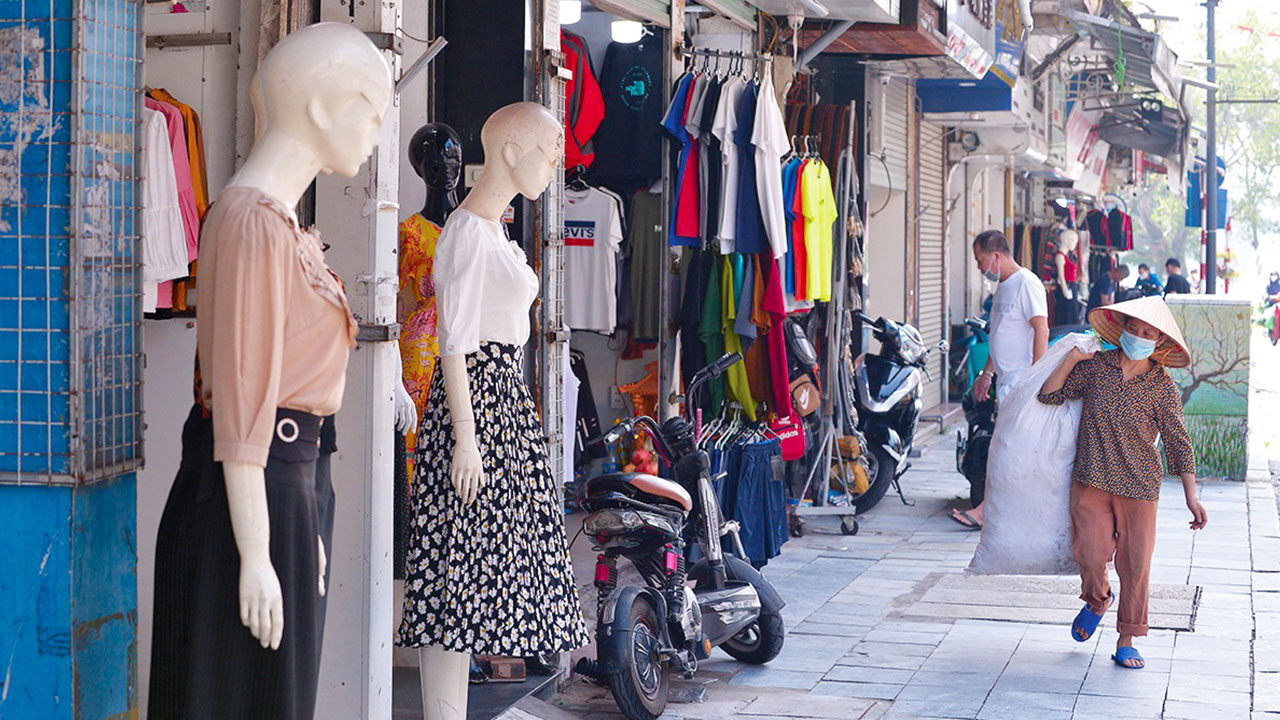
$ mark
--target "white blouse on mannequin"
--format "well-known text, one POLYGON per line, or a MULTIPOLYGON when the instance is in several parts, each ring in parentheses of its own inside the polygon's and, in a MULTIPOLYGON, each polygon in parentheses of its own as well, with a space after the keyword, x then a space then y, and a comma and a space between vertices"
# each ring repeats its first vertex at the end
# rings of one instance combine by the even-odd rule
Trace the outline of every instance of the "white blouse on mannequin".
POLYGON ((437 324, 441 356, 465 355, 478 351, 483 341, 523 346, 530 336, 529 308, 538 295, 539 281, 522 250, 507 238, 497 222, 484 219, 460 207, 450 215, 438 240, 433 270, 433 279, 437 300, 437 324))

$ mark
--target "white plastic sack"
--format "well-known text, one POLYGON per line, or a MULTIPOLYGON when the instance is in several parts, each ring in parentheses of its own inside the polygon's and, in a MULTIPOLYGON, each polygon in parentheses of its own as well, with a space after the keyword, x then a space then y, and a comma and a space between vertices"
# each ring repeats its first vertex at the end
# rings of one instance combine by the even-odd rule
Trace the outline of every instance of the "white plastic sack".
POLYGON ((1000 405, 988 458, 984 518, 981 538, 967 572, 974 574, 1026 574, 1063 575, 1078 572, 1072 555, 1069 498, 1082 401, 1077 400, 1054 406, 1039 403, 1037 396, 1045 381, 1060 365, 1072 348, 1079 347, 1088 353, 1099 350, 1097 337, 1074 333, 1057 341, 1037 363, 1027 370, 1000 405))

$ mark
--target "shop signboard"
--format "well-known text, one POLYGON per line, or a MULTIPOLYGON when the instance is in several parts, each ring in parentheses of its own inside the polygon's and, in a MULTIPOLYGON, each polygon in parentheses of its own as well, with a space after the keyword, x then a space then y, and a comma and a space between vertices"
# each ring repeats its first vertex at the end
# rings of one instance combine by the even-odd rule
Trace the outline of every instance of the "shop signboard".
POLYGON ((1107 162, 1111 145, 1107 141, 1098 139, 1093 135, 1094 140, 1090 146, 1082 164, 1082 171, 1080 177, 1075 180, 1074 186, 1079 192, 1096 197, 1100 196, 1104 177, 1107 170, 1107 162))
POLYGON ((1007 26, 1002 22, 997 22, 995 33, 995 55, 990 71, 1011 86, 1016 84, 1024 46, 1020 30, 1007 26), (1007 36, 1006 28, 1011 32, 1017 32, 1016 36, 1007 36))
POLYGON ((1045 76, 1047 104, 1046 110, 1047 118, 1048 164, 1056 168, 1063 169, 1067 168, 1068 144, 1066 135, 1067 117, 1067 101, 1066 84, 1064 78, 1058 72, 1050 72, 1045 76))
POLYGON ((1068 177, 1074 180, 1080 179, 1092 143, 1096 138, 1094 130, 1098 117, 1097 112, 1087 111, 1077 107, 1069 115, 1067 119, 1065 137, 1067 162, 1066 167, 1068 177))
POLYGON ((948 21, 946 54, 976 78, 983 78, 994 62, 996 50, 996 36, 994 20, 994 0, 947 0, 947 13, 948 21))

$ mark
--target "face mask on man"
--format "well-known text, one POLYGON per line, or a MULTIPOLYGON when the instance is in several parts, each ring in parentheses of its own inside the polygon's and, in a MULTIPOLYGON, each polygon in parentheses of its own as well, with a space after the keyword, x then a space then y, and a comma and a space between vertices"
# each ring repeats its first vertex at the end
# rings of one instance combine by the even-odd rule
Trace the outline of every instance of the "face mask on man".
POLYGON ((1140 361, 1146 359, 1152 355, 1156 348, 1157 344, 1156 340, 1143 338, 1124 330, 1120 338, 1120 345, 1126 356, 1135 361, 1140 361))
POLYGON ((992 258, 987 267, 983 272, 984 278, 993 283, 998 283, 1001 279, 999 271, 1001 256, 997 253, 993 253, 992 258))

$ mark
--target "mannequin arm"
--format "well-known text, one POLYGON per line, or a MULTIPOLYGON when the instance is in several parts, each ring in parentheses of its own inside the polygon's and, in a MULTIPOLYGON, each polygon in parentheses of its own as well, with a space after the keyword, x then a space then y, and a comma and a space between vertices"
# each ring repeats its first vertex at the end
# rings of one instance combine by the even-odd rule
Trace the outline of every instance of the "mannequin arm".
POLYGON ((416 431, 418 419, 415 405, 403 383, 403 360, 398 341, 394 344, 396 356, 395 360, 396 380, 394 384, 395 406, 395 428, 401 435, 416 431))
POLYGON ((278 649, 283 635, 283 604, 281 587, 270 558, 270 524, 265 487, 264 469, 253 464, 241 462, 223 462, 223 469, 232 529, 240 556, 240 572, 239 589, 241 621, 264 648, 278 649))
POLYGON ((459 496, 467 504, 475 500, 484 478, 482 461, 475 434, 475 423, 465 359, 464 354, 440 357, 439 368, 443 375, 447 401, 453 428, 455 445, 450 470, 451 480, 459 496))
POLYGON ((1067 299, 1074 299, 1072 287, 1065 280, 1065 268, 1066 258, 1060 251, 1055 257, 1057 271, 1058 283, 1060 290, 1067 299))

